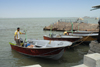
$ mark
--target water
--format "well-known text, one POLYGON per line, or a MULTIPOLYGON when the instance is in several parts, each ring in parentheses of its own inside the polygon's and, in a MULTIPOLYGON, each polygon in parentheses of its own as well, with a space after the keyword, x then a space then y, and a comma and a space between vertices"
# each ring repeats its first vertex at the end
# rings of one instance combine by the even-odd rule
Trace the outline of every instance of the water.
MULTIPOLYGON (((44 27, 49 25, 53 23, 58 21, 59 19, 63 19, 61 18, 1 18, 0 21, 0 67, 18 67, 28 65, 39 64, 43 67, 69 67, 75 65, 77 65, 83 63, 83 59, 84 53, 85 55, 88 51, 89 47, 85 45, 86 46, 81 45, 76 47, 73 49, 67 49, 64 54, 61 58, 62 59, 57 60, 53 60, 33 57, 26 56, 19 53, 11 49, 10 44, 9 46, 9 42, 14 42, 14 33, 17 27, 20 27, 21 28, 21 32, 24 32, 22 31, 27 30, 27 38, 42 39, 43 39, 43 35, 47 35, 51 32, 49 31, 43 31, 43 29, 44 27)), ((90 23, 97 23, 97 20, 91 19, 86 19, 90 21, 90 23)), ((22 38, 25 39, 25 35, 21 35, 22 38)), ((62 32, 52 32, 55 33, 64 33, 62 32)), ((68 19, 72 19, 74 18, 70 18, 68 19)))

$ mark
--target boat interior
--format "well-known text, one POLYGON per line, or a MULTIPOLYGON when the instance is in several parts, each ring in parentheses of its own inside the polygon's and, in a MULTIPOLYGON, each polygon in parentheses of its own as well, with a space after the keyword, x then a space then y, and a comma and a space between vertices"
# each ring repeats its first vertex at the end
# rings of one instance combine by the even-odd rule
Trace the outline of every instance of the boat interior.
MULTIPOLYGON (((53 38, 82 38, 82 36, 78 36, 77 34, 77 36, 69 35, 57 34, 50 34, 52 35, 49 34, 49 37, 53 38)), ((48 37, 47 35, 43 35, 47 37, 48 37)))
POLYGON ((29 39, 28 38, 27 43, 34 45, 33 49, 34 48, 51 48, 64 47, 71 46, 72 44, 72 42, 66 41, 53 41, 49 40, 51 41, 47 40, 35 40, 29 39))

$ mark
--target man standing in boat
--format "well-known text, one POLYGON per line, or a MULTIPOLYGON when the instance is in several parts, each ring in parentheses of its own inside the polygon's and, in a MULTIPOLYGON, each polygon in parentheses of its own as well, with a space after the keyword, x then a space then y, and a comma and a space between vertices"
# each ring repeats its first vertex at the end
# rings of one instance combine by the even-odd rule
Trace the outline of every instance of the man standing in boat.
POLYGON ((20 36, 18 35, 22 34, 26 34, 25 33, 21 33, 20 30, 20 28, 18 27, 14 34, 14 40, 16 41, 16 45, 19 45, 20 47, 20 36))

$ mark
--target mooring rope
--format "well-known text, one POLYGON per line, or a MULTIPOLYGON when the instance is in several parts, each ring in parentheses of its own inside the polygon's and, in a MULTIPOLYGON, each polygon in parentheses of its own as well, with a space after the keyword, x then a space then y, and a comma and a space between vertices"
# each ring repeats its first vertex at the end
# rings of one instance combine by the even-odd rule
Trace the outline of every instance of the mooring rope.
MULTIPOLYGON (((85 41, 92 33, 93 35, 93 32, 91 32, 88 36, 83 39, 79 39, 79 40, 74 42, 74 43, 79 42, 81 43, 77 44, 71 47, 79 46, 77 45, 79 45, 85 41), (80 41, 81 41, 82 42, 80 42, 80 41)), ((96 29, 95 28, 95 30, 96 30, 96 29)))

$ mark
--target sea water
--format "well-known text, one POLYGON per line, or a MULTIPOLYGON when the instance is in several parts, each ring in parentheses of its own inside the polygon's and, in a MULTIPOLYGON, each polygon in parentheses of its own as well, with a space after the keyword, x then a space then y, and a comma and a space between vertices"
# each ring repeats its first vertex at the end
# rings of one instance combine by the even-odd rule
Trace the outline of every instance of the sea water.
MULTIPOLYGON (((90 46, 84 45, 80 45, 76 47, 75 47, 72 49, 66 49, 66 50, 63 55, 59 60, 53 60, 41 58, 33 57, 26 56, 15 51, 11 49, 10 44, 9 46, 9 42, 15 42, 14 39, 14 32, 16 31, 17 27, 20 27, 21 30, 19 31, 24 32, 26 29, 26 35, 22 35, 20 37, 24 40, 29 38, 38 39, 44 40, 43 39, 43 35, 50 35, 48 34, 53 33, 62 34, 63 32, 46 31, 43 31, 43 29, 45 26, 49 26, 51 24, 56 22, 60 19, 78 19, 76 18, 0 18, 0 67, 17 67, 30 65, 39 64, 43 67, 70 67, 74 65, 82 64, 83 62, 83 58, 84 54, 87 54, 89 47, 90 46)), ((97 25, 98 21, 99 20, 95 20, 94 18, 87 18, 85 19, 89 22, 87 23, 96 23, 97 25)))

